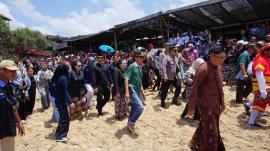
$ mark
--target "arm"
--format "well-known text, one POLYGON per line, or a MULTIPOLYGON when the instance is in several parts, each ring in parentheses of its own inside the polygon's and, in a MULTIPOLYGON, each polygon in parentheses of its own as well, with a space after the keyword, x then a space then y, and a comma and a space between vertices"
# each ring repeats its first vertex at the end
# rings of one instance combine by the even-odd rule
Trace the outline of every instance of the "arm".
POLYGON ((168 60, 167 62, 167 57, 165 57, 162 62, 162 67, 163 77, 164 79, 168 79, 166 69, 167 64, 168 60))
POLYGON ((247 74, 246 67, 245 69, 245 64, 241 63, 240 64, 240 68, 243 74, 243 77, 244 79, 248 77, 247 74))
POLYGON ((68 106, 73 103, 72 102, 69 92, 68 94, 68 83, 67 78, 63 78, 59 79, 59 84, 61 89, 63 93, 64 99, 65 97, 65 102, 68 106))
POLYGON ((262 71, 256 71, 256 73, 255 73, 258 83, 259 88, 260 90, 261 96, 264 100, 267 96, 267 93, 265 84, 265 80, 264 75, 262 71))
POLYGON ((117 93, 119 93, 119 83, 118 85, 119 79, 119 75, 120 75, 119 71, 115 70, 114 73, 113 77, 114 76, 113 80, 114 78, 114 84, 116 92, 117 93))
POLYGON ((92 75, 92 86, 95 90, 96 86, 96 67, 94 65, 92 75))
POLYGON ((28 92, 31 86, 31 82, 29 77, 26 77, 25 81, 26 83, 26 87, 25 96, 28 97, 29 97, 29 96, 28 92))

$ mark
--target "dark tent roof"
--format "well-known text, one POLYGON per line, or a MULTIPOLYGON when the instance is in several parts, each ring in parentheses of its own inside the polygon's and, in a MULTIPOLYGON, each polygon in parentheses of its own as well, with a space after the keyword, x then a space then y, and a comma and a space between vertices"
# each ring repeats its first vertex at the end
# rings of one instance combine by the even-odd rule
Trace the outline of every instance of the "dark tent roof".
MULTIPOLYGON (((109 42, 113 41, 113 32, 116 31, 116 35, 118 40, 128 39, 132 36, 136 38, 137 37, 148 36, 152 36, 156 34, 160 34, 160 22, 166 20, 170 20, 170 24, 176 23, 179 28, 180 26, 187 27, 192 27, 198 29, 221 29, 227 27, 238 25, 238 26, 250 21, 255 21, 266 20, 270 19, 269 7, 270 5, 270 0, 210 0, 192 5, 191 5, 176 9, 165 11, 167 12, 160 12, 138 19, 114 26, 113 28, 94 34, 73 37, 65 41, 72 42, 76 41, 83 42, 87 45, 89 45, 90 38, 94 42, 109 42)), ((163 31, 166 31, 166 29, 163 25, 163 31)))
POLYGON ((11 21, 11 19, 6 16, 2 14, 0 14, 0 18, 5 19, 3 20, 11 21))
POLYGON ((196 27, 205 28, 214 28, 244 23, 250 21, 256 21, 264 19, 269 19, 270 15, 269 11, 270 1, 268 0, 212 0, 176 9, 168 11, 164 13, 172 16, 176 18, 180 18, 183 22, 188 23, 196 27))

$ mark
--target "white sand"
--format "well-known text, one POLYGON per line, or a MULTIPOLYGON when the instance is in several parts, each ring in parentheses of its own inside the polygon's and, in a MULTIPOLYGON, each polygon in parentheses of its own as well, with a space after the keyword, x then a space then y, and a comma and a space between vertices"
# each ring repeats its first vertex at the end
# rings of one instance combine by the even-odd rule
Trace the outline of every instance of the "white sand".
MULTIPOLYGON (((160 103, 159 99, 155 97, 157 93, 148 92, 145 109, 143 114, 137 122, 137 131, 138 135, 132 135, 127 132, 126 127, 127 120, 121 121, 114 120, 114 103, 110 102, 105 106, 104 111, 107 113, 102 117, 98 118, 96 109, 92 109, 87 117, 80 121, 76 120, 71 122, 70 129, 68 136, 71 140, 66 144, 54 142, 54 134, 57 124, 49 122, 52 114, 51 109, 44 112, 40 112, 41 105, 40 101, 36 101, 35 112, 31 119, 26 122, 26 136, 16 138, 16 149, 20 151, 79 151, 185 151, 185 150, 189 151, 187 145, 195 130, 197 122, 186 120, 180 120, 179 114, 183 109, 185 105, 183 103, 181 107, 171 105, 168 109, 164 110, 159 107, 160 103)), ((220 123, 221 135, 225 144, 226 150, 231 151, 270 151, 270 121, 269 117, 263 117, 262 121, 266 127, 263 129, 254 128, 247 125, 247 118, 244 113, 244 109, 242 105, 237 105, 231 100, 235 98, 235 92, 230 88, 224 87, 225 94, 226 110, 222 115, 220 123)), ((171 95, 169 95, 167 102, 171 102, 171 95)))

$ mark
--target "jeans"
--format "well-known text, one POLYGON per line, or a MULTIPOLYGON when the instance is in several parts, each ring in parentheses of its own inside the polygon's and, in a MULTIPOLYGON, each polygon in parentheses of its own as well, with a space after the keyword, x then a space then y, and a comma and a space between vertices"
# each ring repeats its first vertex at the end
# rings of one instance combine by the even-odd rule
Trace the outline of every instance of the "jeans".
POLYGON ((53 121, 58 123, 59 121, 60 116, 57 108, 55 104, 55 98, 50 95, 49 96, 50 98, 53 111, 52 118, 53 121))
POLYGON ((129 123, 134 124, 135 124, 138 119, 141 115, 144 109, 144 106, 142 101, 137 92, 131 92, 130 98, 131 108, 130 114, 128 120, 129 123))
POLYGON ((49 86, 40 86, 39 89, 40 89, 41 97, 42 108, 45 109, 49 108, 50 106, 49 91, 49 86))
POLYGON ((248 97, 248 96, 252 91, 252 82, 250 78, 247 80, 237 80, 236 98, 236 103, 242 103, 243 99, 244 96, 244 98, 248 97))
POLYGON ((57 105, 57 108, 59 112, 60 116, 58 126, 55 133, 55 138, 57 139, 61 139, 65 137, 67 137, 67 136, 69 129, 70 121, 69 117, 68 106, 66 105, 57 105))

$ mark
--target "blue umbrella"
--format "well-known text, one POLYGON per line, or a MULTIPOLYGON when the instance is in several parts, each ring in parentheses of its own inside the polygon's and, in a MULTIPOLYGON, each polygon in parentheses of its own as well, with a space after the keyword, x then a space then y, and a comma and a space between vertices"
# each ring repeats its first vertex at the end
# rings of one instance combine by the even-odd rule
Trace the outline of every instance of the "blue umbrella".
POLYGON ((114 52, 115 50, 110 46, 106 45, 103 45, 99 46, 99 49, 104 52, 114 52))

